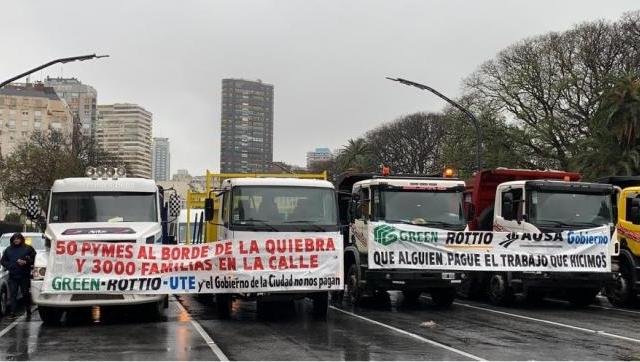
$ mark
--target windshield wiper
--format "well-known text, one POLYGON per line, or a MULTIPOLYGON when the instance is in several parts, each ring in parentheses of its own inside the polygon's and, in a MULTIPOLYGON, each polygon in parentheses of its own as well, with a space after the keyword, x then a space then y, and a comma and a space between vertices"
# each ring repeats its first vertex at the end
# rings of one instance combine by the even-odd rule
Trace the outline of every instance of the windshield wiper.
POLYGON ((463 224, 457 224, 440 221, 426 221, 423 223, 414 223, 410 221, 406 220, 384 220, 385 222, 390 223, 402 223, 411 225, 427 227, 428 226, 463 226, 463 224))
POLYGON ((324 228, 314 223, 313 221, 309 220, 290 220, 283 222, 288 224, 299 223, 303 223, 316 228, 318 232, 319 231, 326 231, 324 228))
POLYGON ((569 223, 557 220, 553 220, 543 219, 538 221, 539 224, 550 224, 554 226, 568 227, 585 226, 602 226, 606 224, 600 224, 592 222, 578 222, 580 221, 573 222, 569 222, 569 223))
POLYGON ((255 222, 260 223, 265 226, 269 228, 270 230, 278 232, 276 231, 278 231, 275 227, 264 220, 254 219, 243 219, 245 220, 241 220, 241 222, 248 222, 253 223, 255 222))

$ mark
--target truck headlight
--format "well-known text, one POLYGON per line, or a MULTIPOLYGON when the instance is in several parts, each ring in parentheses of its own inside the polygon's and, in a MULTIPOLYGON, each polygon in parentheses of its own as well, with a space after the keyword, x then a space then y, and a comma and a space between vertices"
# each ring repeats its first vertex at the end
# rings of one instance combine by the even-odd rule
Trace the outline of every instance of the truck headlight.
POLYGON ((46 267, 34 267, 32 271, 32 276, 34 280, 40 280, 44 279, 45 274, 46 270, 46 267))

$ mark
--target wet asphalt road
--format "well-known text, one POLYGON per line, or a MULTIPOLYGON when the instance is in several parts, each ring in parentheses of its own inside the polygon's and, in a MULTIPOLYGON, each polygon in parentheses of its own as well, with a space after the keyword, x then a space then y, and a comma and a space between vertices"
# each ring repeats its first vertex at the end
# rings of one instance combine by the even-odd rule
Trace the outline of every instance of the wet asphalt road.
POLYGON ((449 309, 441 310, 432 305, 425 294, 418 305, 405 307, 399 295, 392 293, 390 304, 353 308, 344 306, 332 307, 326 321, 315 320, 310 314, 311 302, 302 301, 282 306, 271 319, 259 317, 253 302, 234 302, 232 320, 222 320, 217 317, 213 303, 200 301, 190 296, 172 297, 163 319, 146 318, 140 310, 128 308, 81 310, 67 315, 61 326, 43 326, 36 312, 29 321, 23 316, 16 319, 4 318, 0 320, 0 360, 9 360, 254 360, 477 360, 640 360, 640 309, 620 309, 611 307, 605 300, 584 309, 574 309, 562 301, 546 300, 536 305, 519 304, 510 308, 497 308, 481 302, 461 300, 449 309))

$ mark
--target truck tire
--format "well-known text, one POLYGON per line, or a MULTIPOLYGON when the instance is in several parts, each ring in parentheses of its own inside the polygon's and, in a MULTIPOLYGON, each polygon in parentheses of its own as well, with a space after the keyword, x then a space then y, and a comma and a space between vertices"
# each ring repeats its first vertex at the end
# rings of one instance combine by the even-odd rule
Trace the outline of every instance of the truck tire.
POLYGON ((329 293, 327 292, 325 293, 320 293, 316 294, 311 298, 313 303, 313 316, 320 319, 326 319, 328 311, 329 301, 329 293))
POLYGON ((216 309, 219 319, 229 319, 231 316, 231 309, 232 299, 230 294, 216 294, 216 309))
POLYGON ((599 291, 598 289, 588 289, 590 288, 585 289, 579 288, 581 289, 575 289, 567 291, 567 299, 573 307, 585 307, 591 304, 594 300, 599 291))
POLYGON ((507 306, 513 303, 515 296, 512 288, 508 284, 507 278, 503 274, 495 273, 490 276, 488 284, 487 295, 490 302, 494 305, 503 306, 507 306))
POLYGON ((402 292, 403 294, 403 304, 408 305, 415 305, 419 304, 419 298, 422 292, 418 290, 406 290, 402 292))
POLYGON ((611 304, 618 307, 625 307, 633 305, 636 300, 637 292, 633 286, 631 271, 630 266, 626 263, 620 268, 620 274, 613 285, 607 286, 605 290, 608 299, 611 304))
POLYGON ((495 207, 491 206, 482 211, 478 217, 478 230, 485 231, 492 231, 493 229, 494 212, 494 208, 495 207))
POLYGON ((433 289, 430 293, 433 301, 435 305, 439 308, 447 308, 451 306, 454 300, 456 292, 454 288, 443 288, 441 289, 433 289))
POLYGON ((39 315, 45 325, 55 325, 59 324, 63 313, 63 309, 52 307, 38 306, 39 315))
POLYGON ((349 303, 354 306, 356 306, 360 304, 362 300, 362 295, 363 291, 360 285, 360 281, 357 264, 352 264, 349 268, 347 274, 345 286, 343 296, 343 300, 349 303))

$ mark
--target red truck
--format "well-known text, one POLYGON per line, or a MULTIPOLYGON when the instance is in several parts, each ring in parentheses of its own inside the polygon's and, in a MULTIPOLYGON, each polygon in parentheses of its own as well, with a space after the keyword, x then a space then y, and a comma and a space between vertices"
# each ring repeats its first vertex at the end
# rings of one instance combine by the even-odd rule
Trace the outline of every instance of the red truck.
MULTIPOLYGON (((615 189, 609 184, 579 182, 581 175, 573 172, 497 168, 478 171, 466 184, 465 202, 470 216, 469 230, 496 231, 537 234, 544 233, 558 233, 595 228, 608 225, 613 233, 614 226, 615 189)), ((529 299, 535 300, 543 298, 547 293, 561 295, 575 305, 582 306, 590 304, 600 290, 614 280, 615 274, 611 272, 473 272, 468 274, 460 289, 463 295, 475 297, 485 294, 494 305, 506 305, 513 301, 516 293, 523 293, 529 299)), ((617 252, 617 240, 612 236, 611 256, 617 252)))

